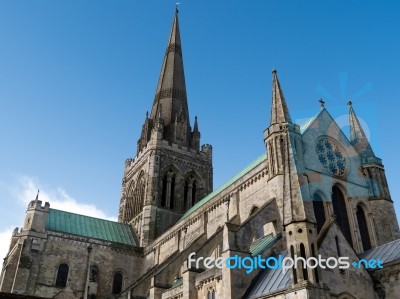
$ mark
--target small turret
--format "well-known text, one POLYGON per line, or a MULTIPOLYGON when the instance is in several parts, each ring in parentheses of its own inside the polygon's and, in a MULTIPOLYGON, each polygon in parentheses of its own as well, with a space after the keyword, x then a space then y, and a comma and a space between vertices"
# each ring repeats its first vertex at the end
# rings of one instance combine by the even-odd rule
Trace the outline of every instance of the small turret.
POLYGON ((50 206, 50 205, 47 201, 43 207, 42 205, 42 201, 38 199, 39 195, 39 190, 35 200, 31 201, 28 206, 26 214, 24 223, 23 230, 30 230, 38 232, 44 232, 50 206))
POLYGON ((195 118, 194 127, 191 136, 191 147, 197 151, 199 151, 200 145, 200 141, 201 135, 198 128, 198 124, 197 115, 195 118))
POLYGON ((212 159, 212 145, 208 144, 205 144, 201 146, 201 152, 206 153, 209 158, 210 162, 212 159))
POLYGON ((350 134, 350 142, 359 155, 361 156, 364 162, 371 160, 376 160, 376 157, 368 140, 368 139, 352 106, 352 102, 348 100, 349 112, 350 134))

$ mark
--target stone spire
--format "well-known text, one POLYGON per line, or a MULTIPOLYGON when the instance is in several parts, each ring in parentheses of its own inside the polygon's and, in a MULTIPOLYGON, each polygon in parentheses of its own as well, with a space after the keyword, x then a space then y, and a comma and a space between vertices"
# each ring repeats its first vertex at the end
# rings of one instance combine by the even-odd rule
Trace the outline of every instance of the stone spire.
POLYGON ((353 146, 359 155, 364 158, 369 157, 376 157, 372 149, 365 133, 356 115, 352 106, 352 102, 348 100, 349 112, 350 135, 350 142, 353 146))
POLYGON ((200 141, 201 135, 198 128, 198 124, 197 115, 195 118, 194 126, 193 130, 191 134, 191 147, 196 150, 199 151, 200 147, 200 141))
POLYGON ((163 139, 167 140, 170 142, 185 146, 190 145, 190 128, 186 89, 183 62, 179 27, 178 16, 178 10, 176 9, 174 18, 163 62, 152 109, 150 115, 150 119, 155 120, 160 113, 164 126, 163 139), (162 105, 162 111, 160 108, 162 105))
POLYGON ((271 121, 270 125, 277 124, 288 123, 292 123, 291 119, 285 99, 283 93, 281 89, 275 68, 272 72, 272 98, 271 117, 271 121))
POLYGON ((198 125, 197 116, 195 116, 195 120, 194 124, 193 133, 199 133, 198 125))

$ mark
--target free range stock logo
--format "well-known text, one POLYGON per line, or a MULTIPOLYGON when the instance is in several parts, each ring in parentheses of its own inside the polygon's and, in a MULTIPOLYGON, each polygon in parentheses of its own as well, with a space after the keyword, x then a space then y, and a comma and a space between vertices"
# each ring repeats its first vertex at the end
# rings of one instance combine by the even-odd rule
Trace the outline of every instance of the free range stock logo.
POLYGON ((317 267, 324 269, 332 269, 336 268, 343 269, 347 269, 351 267, 356 268, 365 268, 370 269, 383 268, 383 262, 379 259, 372 259, 368 260, 364 259, 350 263, 350 257, 335 257, 323 258, 322 256, 305 258, 294 255, 294 257, 284 257, 281 255, 264 258, 260 255, 252 257, 249 256, 243 257, 236 255, 227 258, 221 257, 214 259, 210 257, 196 257, 196 253, 192 252, 188 258, 188 264, 189 268, 195 267, 195 268, 200 269, 202 264, 207 269, 217 268, 221 269, 224 267, 231 269, 244 269, 248 275, 249 274, 258 269, 281 269, 285 272, 289 269, 295 268, 296 269, 300 267, 313 269, 317 267))

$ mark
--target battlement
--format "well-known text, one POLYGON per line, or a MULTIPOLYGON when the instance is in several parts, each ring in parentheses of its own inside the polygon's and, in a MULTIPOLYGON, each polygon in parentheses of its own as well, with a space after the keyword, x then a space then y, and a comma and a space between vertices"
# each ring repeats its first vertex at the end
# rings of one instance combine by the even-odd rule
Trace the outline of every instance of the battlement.
POLYGON ((211 149, 212 151, 212 145, 210 144, 203 144, 201 147, 201 149, 202 151, 206 149, 211 149))
POLYGON ((28 210, 40 210, 44 212, 48 212, 50 206, 49 202, 45 202, 44 206, 42 206, 42 201, 37 199, 33 200, 32 200, 28 206, 28 210))

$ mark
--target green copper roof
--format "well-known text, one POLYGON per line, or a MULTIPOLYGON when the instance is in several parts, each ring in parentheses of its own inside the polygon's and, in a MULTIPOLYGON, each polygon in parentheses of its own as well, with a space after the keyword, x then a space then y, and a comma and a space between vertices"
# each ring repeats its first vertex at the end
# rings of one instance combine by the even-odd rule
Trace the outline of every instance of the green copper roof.
POLYGON ((106 241, 134 246, 137 246, 132 228, 127 224, 91 217, 53 209, 49 209, 49 213, 46 225, 46 230, 64 233, 106 241))
POLYGON ((250 252, 252 256, 262 255, 261 254, 267 249, 274 245, 277 240, 281 237, 281 234, 276 234, 278 235, 274 236, 271 234, 266 236, 265 236, 253 242, 250 246, 250 252))
POLYGON ((192 213, 198 209, 211 199, 220 193, 229 186, 239 179, 248 172, 261 163, 265 161, 266 157, 266 152, 259 156, 259 157, 238 173, 233 177, 226 182, 217 189, 209 194, 198 202, 192 207, 188 210, 185 213, 181 218, 180 221, 182 220, 192 213))
POLYGON ((306 132, 313 122, 319 115, 323 110, 322 110, 315 115, 306 121, 302 124, 300 126, 300 133, 303 134, 306 132))

